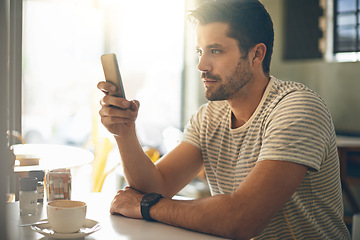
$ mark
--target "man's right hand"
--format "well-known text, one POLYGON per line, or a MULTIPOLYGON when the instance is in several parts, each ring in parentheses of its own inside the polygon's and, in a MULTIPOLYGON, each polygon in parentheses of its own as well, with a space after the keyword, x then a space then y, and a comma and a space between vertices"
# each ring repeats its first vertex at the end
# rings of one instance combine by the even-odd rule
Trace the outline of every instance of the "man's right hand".
POLYGON ((116 86, 108 82, 103 81, 98 83, 97 87, 106 95, 100 100, 101 108, 99 112, 101 117, 101 121, 108 131, 113 134, 117 136, 125 136, 131 133, 135 128, 135 121, 137 117, 140 104, 138 100, 129 101, 123 98, 119 97, 111 96, 112 93, 116 91, 116 86))

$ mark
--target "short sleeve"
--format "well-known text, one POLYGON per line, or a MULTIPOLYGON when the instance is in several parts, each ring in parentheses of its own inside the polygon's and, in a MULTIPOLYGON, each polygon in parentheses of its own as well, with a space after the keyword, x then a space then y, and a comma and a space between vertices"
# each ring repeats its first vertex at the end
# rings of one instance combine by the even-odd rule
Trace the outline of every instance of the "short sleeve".
POLYGON ((193 145, 199 149, 201 149, 200 136, 201 132, 201 128, 203 120, 207 106, 207 104, 203 104, 195 114, 193 114, 185 127, 182 141, 185 142, 189 143, 193 145))
POLYGON ((304 165, 319 171, 329 145, 330 137, 333 127, 330 114, 321 98, 311 91, 295 91, 288 94, 282 98, 269 116, 266 122, 262 145, 258 161, 265 160, 277 160, 293 162, 304 165))

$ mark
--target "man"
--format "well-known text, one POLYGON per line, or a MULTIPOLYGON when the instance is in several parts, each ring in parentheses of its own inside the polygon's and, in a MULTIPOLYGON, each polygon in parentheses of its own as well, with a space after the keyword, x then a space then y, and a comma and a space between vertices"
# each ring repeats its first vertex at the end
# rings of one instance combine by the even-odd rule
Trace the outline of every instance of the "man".
POLYGON ((197 47, 199 54, 198 66, 209 102, 201 107, 193 116, 186 127, 183 141, 154 165, 144 152, 136 136, 135 121, 139 108, 139 102, 110 96, 115 87, 101 81, 97 87, 106 93, 102 100, 100 113, 103 125, 115 136, 123 163, 124 171, 129 187, 119 190, 112 203, 110 212, 134 218, 143 218, 197 231, 234 239, 351 239, 342 219, 343 211, 335 133, 330 114, 322 100, 313 92, 301 84, 292 82, 283 82, 270 76, 270 62, 273 45, 273 28, 271 19, 261 3, 255 0, 218 0, 204 4, 191 14, 196 19, 197 47), (211 190, 212 197, 184 201, 170 199, 196 176, 204 165, 211 190))

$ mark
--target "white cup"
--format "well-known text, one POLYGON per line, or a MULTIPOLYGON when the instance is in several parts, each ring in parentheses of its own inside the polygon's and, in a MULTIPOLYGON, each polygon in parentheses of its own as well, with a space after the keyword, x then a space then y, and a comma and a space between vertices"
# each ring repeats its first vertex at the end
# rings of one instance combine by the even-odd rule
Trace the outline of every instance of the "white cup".
POLYGON ((78 232, 84 224, 86 215, 87 206, 85 202, 69 200, 58 200, 56 201, 52 201, 47 204, 47 216, 52 229, 58 233, 71 233, 78 232))

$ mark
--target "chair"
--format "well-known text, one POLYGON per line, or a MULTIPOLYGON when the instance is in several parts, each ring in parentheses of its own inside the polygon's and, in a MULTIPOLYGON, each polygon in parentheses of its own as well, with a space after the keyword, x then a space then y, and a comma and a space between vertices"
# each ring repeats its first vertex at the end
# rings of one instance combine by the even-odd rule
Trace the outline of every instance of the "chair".
POLYGON ((92 145, 94 153, 94 160, 92 163, 92 169, 93 169, 91 178, 92 188, 92 192, 100 192, 102 188, 103 182, 107 175, 105 172, 106 163, 107 163, 108 156, 113 147, 113 144, 109 138, 104 136, 100 134, 99 127, 99 118, 97 106, 97 103, 93 102, 92 107, 92 128, 91 135, 89 141, 86 145, 92 145))
POLYGON ((105 169, 107 161, 108 156, 113 147, 113 145, 109 139, 105 137, 98 139, 95 145, 94 154, 94 159, 92 167, 93 167, 92 180, 92 191, 95 192, 100 192, 103 184, 104 180, 108 174, 109 173, 105 173, 105 169))

